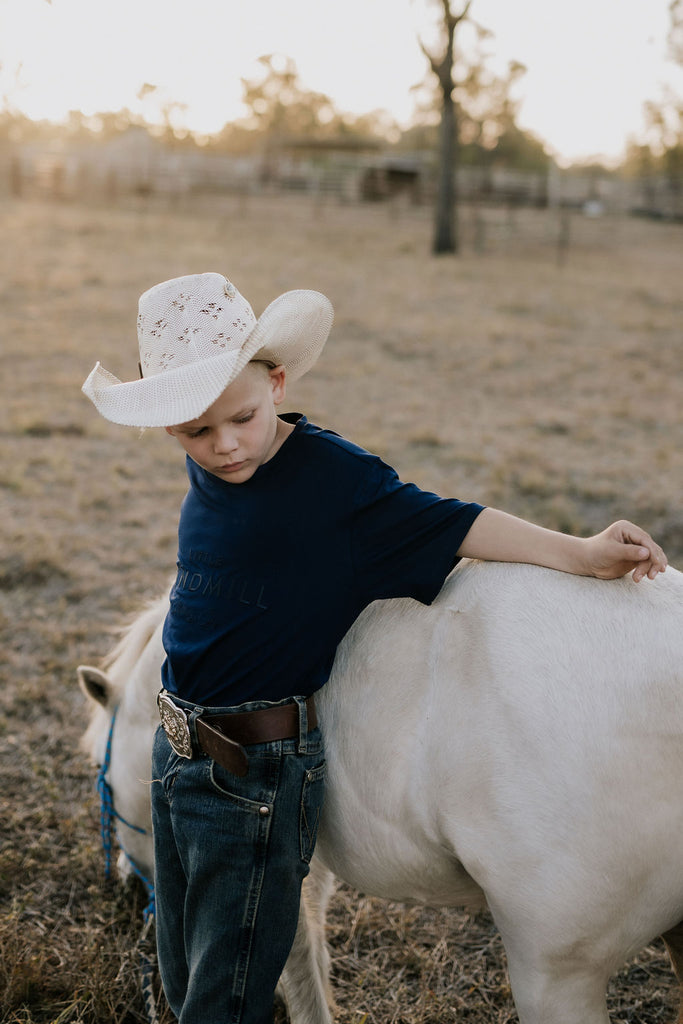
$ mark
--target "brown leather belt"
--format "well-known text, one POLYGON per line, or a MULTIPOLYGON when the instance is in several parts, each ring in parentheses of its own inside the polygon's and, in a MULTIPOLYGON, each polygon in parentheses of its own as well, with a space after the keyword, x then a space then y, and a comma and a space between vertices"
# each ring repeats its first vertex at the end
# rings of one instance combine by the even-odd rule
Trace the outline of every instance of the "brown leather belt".
MULTIPOLYGON (((247 712, 237 712, 226 715, 213 715, 198 718, 197 722, 209 724, 223 735, 236 742, 244 745, 288 739, 299 735, 299 708, 295 702, 247 712)), ((311 730, 318 725, 314 699, 312 695, 306 702, 308 726, 311 730)))
MULTIPOLYGON (((258 743, 289 739, 299 736, 299 706, 295 703, 246 712, 237 712, 227 715, 212 715, 196 718, 195 725, 199 749, 233 774, 244 776, 248 773, 248 758, 244 746, 258 743)), ((186 712, 172 702, 170 697, 162 691, 159 695, 158 702, 162 724, 176 753, 182 756, 192 758, 193 752, 186 712)), ((310 696, 306 701, 308 729, 312 730, 318 725, 314 697, 310 696)))

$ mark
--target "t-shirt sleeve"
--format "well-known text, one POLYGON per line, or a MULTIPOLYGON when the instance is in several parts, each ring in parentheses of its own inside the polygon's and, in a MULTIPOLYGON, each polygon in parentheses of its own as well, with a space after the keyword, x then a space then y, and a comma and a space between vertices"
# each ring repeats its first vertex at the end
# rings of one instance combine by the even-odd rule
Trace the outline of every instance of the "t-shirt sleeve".
POLYGON ((419 489, 416 485, 402 482, 392 468, 377 459, 357 497, 352 533, 352 552, 356 577, 366 600, 402 597, 411 597, 425 604, 432 603, 458 559, 456 553, 475 519, 483 509, 482 505, 439 496, 419 489))

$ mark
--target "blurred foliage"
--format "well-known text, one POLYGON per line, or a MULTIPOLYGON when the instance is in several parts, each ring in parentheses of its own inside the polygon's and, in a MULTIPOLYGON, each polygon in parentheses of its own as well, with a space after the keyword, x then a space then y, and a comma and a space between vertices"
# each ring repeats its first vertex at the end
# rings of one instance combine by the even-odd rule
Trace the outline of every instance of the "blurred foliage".
MULTIPOLYGON (((504 76, 497 75, 487 67, 485 58, 480 53, 470 62, 460 58, 461 73, 455 87, 455 97, 458 109, 459 137, 459 161, 464 165, 492 167, 503 166, 532 171, 546 171, 550 158, 543 143, 531 133, 520 128, 517 122, 519 102, 513 98, 514 87, 526 72, 525 65, 511 61, 504 76)), ((439 99, 434 82, 426 82, 418 87, 418 108, 414 125, 402 133, 400 147, 408 149, 433 149, 436 144, 439 99)))
MULTIPOLYGON (((683 98, 668 87, 663 88, 659 100, 645 103, 645 115, 647 127, 646 143, 631 142, 627 148, 624 170, 629 176, 645 178, 662 174, 676 189, 683 186, 683 98)), ((683 67, 683 0, 669 0, 670 22, 668 39, 669 55, 673 62, 683 67)))
MULTIPOLYGON (((32 120, 15 110, 0 110, 0 143, 30 143, 60 139, 75 143, 109 140, 133 127, 142 127, 171 147, 201 146, 207 150, 237 154, 276 149, 284 145, 310 144, 348 150, 396 149, 403 151, 433 151, 437 145, 438 98, 428 80, 416 87, 416 110, 412 126, 402 129, 386 111, 376 110, 359 115, 339 111, 330 96, 308 89, 301 81, 293 59, 270 54, 260 58, 260 74, 242 82, 245 117, 226 123, 218 133, 201 137, 173 126, 180 104, 161 98, 155 85, 144 83, 138 97, 161 100, 162 125, 124 108, 86 116, 80 111, 71 111, 63 124, 32 120)), ((466 66, 462 80, 455 89, 459 112, 462 163, 491 166, 502 165, 529 170, 545 170, 549 159, 541 141, 517 125, 517 104, 512 98, 512 90, 525 71, 522 65, 512 62, 505 77, 497 76, 486 67, 485 59, 479 55, 466 66)))
POLYGON ((671 0, 669 7, 671 21, 669 35, 669 51, 672 59, 679 65, 683 65, 683 0, 671 0))

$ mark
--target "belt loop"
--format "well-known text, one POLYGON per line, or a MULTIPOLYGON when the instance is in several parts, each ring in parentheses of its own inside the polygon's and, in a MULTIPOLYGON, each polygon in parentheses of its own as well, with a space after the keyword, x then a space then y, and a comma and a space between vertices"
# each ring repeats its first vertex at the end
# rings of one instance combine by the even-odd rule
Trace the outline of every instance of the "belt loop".
POLYGON ((188 725, 193 746, 195 749, 201 749, 201 745, 198 740, 196 724, 197 719, 202 715, 204 709, 201 707, 196 707, 195 709, 188 713, 188 725))
POLYGON ((298 707, 299 713, 299 732, 298 753, 303 754, 307 752, 308 718, 307 707, 305 698, 300 697, 296 697, 295 701, 298 707))

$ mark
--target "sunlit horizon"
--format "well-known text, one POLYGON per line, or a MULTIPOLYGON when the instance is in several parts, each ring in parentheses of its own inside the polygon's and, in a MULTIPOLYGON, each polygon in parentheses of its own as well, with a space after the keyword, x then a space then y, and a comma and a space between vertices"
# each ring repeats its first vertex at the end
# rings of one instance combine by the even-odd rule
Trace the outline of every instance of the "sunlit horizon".
MULTIPOLYGON (((162 106, 173 127, 209 136, 247 113, 242 103, 242 80, 260 76, 259 56, 275 52, 293 59, 303 88, 327 94, 340 112, 358 115, 384 109, 404 128, 414 115, 414 87, 425 79, 428 69, 417 35, 427 39, 434 21, 425 0, 349 0, 343 5, 327 5, 317 0, 291 0, 288 5, 266 0, 249 5, 195 0, 191 11, 177 0, 121 0, 115 7, 93 0, 0 0, 1 59, 0 84, 3 106, 37 120, 65 121, 70 110, 79 110, 86 116, 125 109, 153 124, 163 121, 162 106), (157 88, 143 96, 145 82, 157 88)), ((551 153, 565 162, 598 157, 614 162, 622 156, 629 138, 644 138, 644 102, 660 102, 665 83, 683 93, 683 72, 665 59, 669 0, 577 0, 570 8, 557 8, 543 0, 527 0, 512 7, 506 0, 475 0, 470 11, 475 20, 494 33, 484 46, 492 68, 502 74, 510 60, 521 61, 528 69, 512 95, 520 101, 518 124, 541 138, 551 153)))

